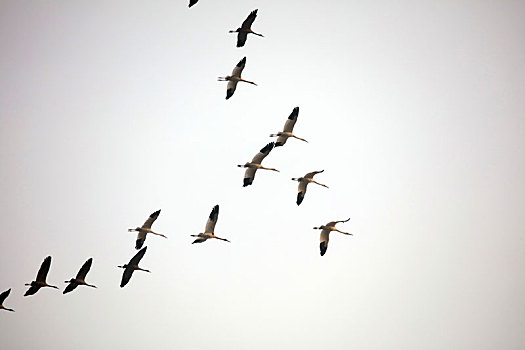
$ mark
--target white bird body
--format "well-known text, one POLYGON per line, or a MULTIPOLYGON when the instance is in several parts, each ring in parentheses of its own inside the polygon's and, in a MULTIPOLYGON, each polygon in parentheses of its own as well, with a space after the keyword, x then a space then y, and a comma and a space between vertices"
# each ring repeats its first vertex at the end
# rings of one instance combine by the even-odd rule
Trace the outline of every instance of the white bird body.
POLYGON ((235 30, 230 30, 229 33, 238 33, 237 38, 237 47, 243 47, 247 39, 248 34, 252 34, 263 37, 263 35, 255 32, 251 29, 251 26, 257 16, 257 11, 259 10, 255 9, 257 10, 252 11, 248 16, 243 22, 241 26, 235 30))
POLYGON ((158 210, 152 213, 141 227, 132 228, 128 229, 128 232, 138 232, 136 242, 136 250, 140 249, 143 245, 145 241, 147 234, 149 233, 167 238, 164 234, 162 234, 152 231, 151 227, 159 215, 161 210, 158 210))
POLYGON ((284 145, 289 137, 295 138, 303 141, 308 143, 308 141, 293 134, 293 129, 298 117, 299 111, 299 107, 295 107, 290 115, 286 121, 282 131, 270 135, 270 137, 277 137, 277 140, 275 144, 276 147, 284 145))
POLYGON ((299 182, 298 189, 297 201, 297 205, 301 204, 304 198, 306 192, 307 186, 310 183, 314 183, 327 188, 329 187, 316 181, 313 178, 316 174, 324 172, 324 170, 320 170, 322 171, 315 171, 308 173, 303 177, 296 178, 292 178, 292 180, 297 181, 299 182))
POLYGON ((342 230, 337 229, 335 225, 338 223, 342 222, 346 222, 350 220, 350 218, 346 220, 328 222, 326 225, 322 225, 318 227, 314 227, 314 229, 320 229, 322 230, 320 236, 320 255, 323 256, 326 252, 328 244, 330 232, 335 231, 342 233, 346 235, 353 235, 353 234, 341 231, 342 230))
POLYGON ((279 172, 279 170, 262 166, 261 162, 270 152, 274 147, 275 145, 272 141, 262 148, 253 158, 251 162, 247 162, 243 165, 237 165, 240 167, 247 168, 245 172, 243 183, 243 187, 245 187, 252 184, 255 176, 256 171, 259 169, 269 170, 279 172))
POLYGON ((246 62, 246 57, 244 57, 234 68, 231 75, 223 77, 218 78, 219 81, 228 81, 227 88, 227 94, 226 99, 229 99, 234 93, 236 89, 237 83, 241 81, 255 85, 258 85, 251 81, 246 80, 241 77, 241 74, 245 66, 246 62))
POLYGON ((204 232, 196 235, 190 235, 198 238, 191 244, 198 243, 202 243, 209 239, 213 239, 213 238, 225 241, 230 242, 230 241, 224 238, 217 237, 214 233, 214 229, 218 219, 219 209, 219 205, 216 205, 212 210, 207 221, 204 232))

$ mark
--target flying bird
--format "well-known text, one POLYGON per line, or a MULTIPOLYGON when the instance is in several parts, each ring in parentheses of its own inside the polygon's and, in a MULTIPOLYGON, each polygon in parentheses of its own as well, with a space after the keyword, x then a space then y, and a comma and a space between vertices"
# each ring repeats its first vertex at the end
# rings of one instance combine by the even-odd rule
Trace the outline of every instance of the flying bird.
POLYGON ((322 171, 315 171, 308 173, 303 177, 296 178, 292 178, 292 180, 300 182, 299 183, 298 187, 297 202, 296 200, 297 206, 301 204, 304 198, 307 189, 307 185, 310 183, 314 183, 327 188, 329 187, 325 185, 318 182, 313 179, 314 175, 324 172, 324 170, 320 170, 322 171))
POLYGON ((86 275, 89 271, 91 267, 92 263, 92 258, 89 258, 83 265, 76 275, 76 278, 72 278, 68 281, 65 281, 65 283, 69 283, 68 285, 63 292, 63 294, 65 294, 72 291, 79 285, 83 285, 95 288, 97 288, 96 286, 86 283, 85 280, 86 275))
POLYGON ((261 163, 263 160, 270 152, 274 147, 275 144, 272 141, 262 148, 253 158, 251 162, 248 162, 243 165, 238 165, 238 167, 242 167, 247 168, 245 172, 243 183, 243 187, 245 187, 252 184, 256 173, 257 169, 262 169, 275 171, 279 172, 279 170, 272 168, 268 168, 261 165, 261 163))
POLYGON ((8 308, 6 308, 3 304, 3 303, 8 296, 9 296, 11 289, 8 289, 0 294, 0 309, 6 310, 9 311, 14 312, 15 310, 8 308))
POLYGON ((192 7, 194 5, 199 1, 197 0, 190 0, 188 7, 192 7))
POLYGON ((226 99, 228 99, 234 94, 238 82, 241 81, 255 85, 257 85, 256 83, 246 80, 241 77, 241 74, 245 66, 246 62, 246 57, 244 57, 234 68, 231 76, 221 77, 218 78, 218 81, 228 81, 227 88, 227 92, 226 99))
POLYGON ((331 231, 335 231, 348 235, 354 235, 349 233, 341 231, 334 226, 338 223, 342 223, 346 222, 350 220, 350 218, 346 220, 328 222, 326 225, 322 225, 318 227, 314 227, 314 229, 320 229, 322 230, 320 236, 320 255, 323 256, 326 252, 328 244, 329 239, 329 235, 331 231))
POLYGON ((158 217, 160 213, 161 210, 157 210, 149 216, 149 217, 141 227, 132 228, 128 229, 128 232, 134 232, 134 231, 138 232, 137 238, 136 241, 136 250, 140 249, 143 245, 145 241, 147 233, 149 233, 153 234, 167 238, 165 235, 158 233, 152 231, 151 228, 152 225, 158 217))
POLYGON ((299 107, 295 107, 290 115, 286 121, 284 126, 283 131, 278 132, 275 134, 271 134, 270 137, 278 137, 275 145, 276 147, 284 145, 289 137, 292 137, 303 141, 308 142, 307 140, 298 137, 292 133, 295 124, 299 113, 299 107))
POLYGON ((257 16, 257 11, 259 10, 255 9, 257 10, 252 11, 244 21, 241 26, 242 27, 235 29, 237 30, 230 30, 229 33, 238 33, 237 38, 237 47, 243 47, 247 39, 248 34, 254 34, 263 37, 263 35, 258 33, 255 33, 251 28, 251 26, 257 16))
POLYGON ((51 261, 51 256, 47 256, 43 261, 39 270, 37 274, 36 280, 24 285, 31 287, 25 292, 24 296, 34 295, 40 288, 45 287, 49 287, 53 288, 58 289, 58 287, 47 284, 46 279, 50 267, 51 261))
POLYGON ((230 241, 224 238, 217 237, 214 233, 214 229, 218 219, 219 209, 219 205, 215 205, 210 214, 205 227, 204 233, 200 233, 197 235, 190 235, 193 237, 197 237, 197 239, 192 242, 192 244, 205 242, 207 239, 211 239, 213 238, 225 241, 230 242, 230 241))
POLYGON ((147 247, 145 247, 135 254, 135 256, 128 262, 130 263, 126 264, 117 267, 121 268, 125 269, 124 270, 120 286, 121 288, 125 286, 129 281, 132 275, 135 270, 139 270, 147 272, 151 272, 149 270, 143 269, 138 266, 138 265, 140 261, 143 257, 146 251, 147 247))

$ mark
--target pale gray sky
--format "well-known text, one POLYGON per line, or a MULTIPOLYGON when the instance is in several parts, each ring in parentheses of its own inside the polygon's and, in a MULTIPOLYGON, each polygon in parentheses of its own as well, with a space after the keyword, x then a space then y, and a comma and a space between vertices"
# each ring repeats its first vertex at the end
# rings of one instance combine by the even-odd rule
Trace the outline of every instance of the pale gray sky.
POLYGON ((145 349, 387 349, 522 349, 525 345, 525 249, 523 221, 525 209, 525 25, 525 3, 518 1, 201 1, 189 10, 185 0, 128 1, 0 1, 0 136, 1 220, 0 291, 13 288, 5 304, 17 313, 0 312, 1 349, 145 349), (253 186, 242 188, 243 170, 235 166, 249 160, 279 130, 295 105, 301 108, 295 132, 310 143, 293 140, 270 154, 263 163, 282 172, 258 172, 253 186), (154 227, 170 238, 147 237, 148 251, 140 264, 152 274, 137 272, 126 288, 119 288, 122 271, 116 267, 133 257, 135 235, 126 230, 141 224, 156 209, 163 209, 154 227), (100 288, 80 288, 65 296, 59 291, 44 288, 31 298, 22 296, 46 255, 54 257, 47 281, 63 288, 88 257, 95 259, 87 280, 100 288), (233 97, 226 102, 226 83, 217 82, 245 55, 248 61, 242 76, 260 85, 239 85, 233 97), (233 242, 211 241, 193 246, 191 234, 200 233, 214 204, 221 205, 216 234, 233 242), (332 234, 326 256, 319 256, 319 232, 312 227, 349 217, 353 219, 339 227, 355 236, 332 234), (300 208, 295 203, 297 184, 289 179, 323 168, 317 179, 331 188, 311 186, 300 208), (233 30, 257 7, 259 11, 253 29, 266 37, 250 36, 244 48, 236 48, 233 30))

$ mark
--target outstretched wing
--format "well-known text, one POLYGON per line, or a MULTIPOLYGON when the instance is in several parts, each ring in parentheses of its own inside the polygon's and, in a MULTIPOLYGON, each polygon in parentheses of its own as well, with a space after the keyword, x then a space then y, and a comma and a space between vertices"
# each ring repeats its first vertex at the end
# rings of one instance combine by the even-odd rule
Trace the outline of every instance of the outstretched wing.
POLYGON ((245 175, 243 181, 243 187, 245 187, 251 185, 253 182, 257 168, 247 168, 245 172, 245 175))
POLYGON ((30 285, 32 286, 25 292, 24 296, 34 295, 41 287, 39 286, 30 285))
POLYGON ((323 229, 320 235, 320 255, 323 256, 326 252, 329 239, 329 235, 330 231, 329 229, 323 229))
POLYGON ((136 254, 129 262, 128 266, 131 265, 138 265, 138 264, 143 257, 146 251, 147 247, 144 247, 138 252, 136 254))
POLYGON ((238 82, 230 80, 227 85, 227 92, 226 99, 228 99, 233 96, 234 92, 235 92, 236 88, 238 82))
POLYGON ((204 233, 213 233, 214 231, 214 229, 218 219, 219 209, 219 205, 215 205, 210 214, 206 224, 204 233))
POLYGON ((91 267, 93 258, 89 258, 83 265, 77 274, 76 279, 83 280, 84 280, 91 267))
POLYGON ((342 223, 347 222, 351 219, 349 218, 346 220, 334 221, 329 224, 328 225, 328 226, 332 226, 338 223, 342 223))
POLYGON ((197 243, 201 243, 206 241, 208 239, 206 238, 198 238, 192 242, 192 244, 197 243))
POLYGON ((5 291, 0 294, 0 305, 2 305, 5 299, 9 296, 11 289, 9 289, 5 291))
POLYGON ((161 210, 157 210, 149 216, 149 217, 145 222, 142 227, 143 228, 145 228, 150 229, 152 225, 158 217, 160 213, 161 210))
POLYGON ((305 178, 313 178, 316 174, 324 172, 324 170, 320 170, 322 171, 315 171, 308 173, 303 177, 305 178))
POLYGON ((199 1, 197 0, 190 0, 189 5, 188 7, 192 7, 194 5, 199 1))
POLYGON ((262 160, 268 155, 273 148, 274 148, 275 144, 274 142, 270 142, 265 146, 253 157, 252 162, 252 163, 257 164, 261 164, 262 160))
POLYGON ((37 274, 37 276, 36 281, 43 282, 45 282, 50 266, 51 262, 51 256, 49 256, 45 258, 37 274))
POLYGON ((147 233, 143 231, 139 231, 137 235, 136 243, 136 247, 135 247, 137 250, 141 248, 142 248, 143 245, 145 241, 147 233))
POLYGON ((258 9, 254 10, 253 10, 244 21, 241 26, 242 29, 250 29, 254 21, 257 16, 257 13, 258 9))
POLYGON ((129 267, 125 268, 123 274, 120 286, 121 288, 125 286, 129 281, 134 271, 134 269, 128 266, 129 267))
POLYGON ((295 107, 292 112, 289 116, 285 123, 283 130, 285 132, 292 132, 295 124, 297 120, 299 112, 299 107, 295 107))
POLYGON ((77 283, 69 283, 64 290, 63 293, 64 294, 68 293, 74 290, 78 285, 77 283))
POLYGON ((234 68, 232 72, 232 77, 240 77, 243 70, 245 66, 246 62, 246 57, 243 58, 243 59, 239 61, 239 62, 234 68))
POLYGON ((297 205, 300 205, 302 202, 304 198, 307 188, 308 182, 303 181, 299 181, 297 199, 297 205))
POLYGON ((243 31, 239 31, 237 37, 237 47, 242 47, 244 46, 247 39, 247 37, 248 33, 243 31))

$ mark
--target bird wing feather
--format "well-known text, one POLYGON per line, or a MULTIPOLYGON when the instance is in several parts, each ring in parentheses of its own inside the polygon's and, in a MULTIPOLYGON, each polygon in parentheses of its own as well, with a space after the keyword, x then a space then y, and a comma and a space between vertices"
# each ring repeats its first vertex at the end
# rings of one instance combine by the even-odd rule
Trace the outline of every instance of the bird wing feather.
POLYGON ((247 39, 247 35, 248 33, 243 31, 239 31, 237 37, 237 42, 236 46, 238 47, 242 47, 244 46, 247 39))
POLYGON ((138 265, 138 264, 143 257, 146 251, 147 247, 143 247, 139 252, 137 252, 135 256, 130 260, 128 265, 138 265))
POLYGON ((257 16, 257 11, 259 10, 255 9, 257 10, 253 10, 243 22, 241 26, 242 29, 250 29, 253 23, 257 16))
POLYGON ((219 206, 217 205, 215 205, 210 214, 206 224, 204 233, 213 233, 214 231, 214 229, 218 219, 219 210, 219 206))
POLYGON ((253 157, 252 162, 252 163, 257 164, 261 164, 262 160, 268 155, 273 148, 274 148, 275 144, 274 142, 270 142, 265 146, 253 157))
POLYGON ((285 132, 292 132, 295 124, 296 123, 299 111, 299 107, 295 107, 290 115, 286 121, 283 130, 285 132))
POLYGON ((239 61, 239 62, 234 68, 232 72, 232 77, 240 77, 243 70, 245 66, 246 62, 246 57, 243 58, 243 59, 239 61))
POLYGON ((0 294, 0 305, 2 305, 5 299, 9 296, 11 289, 9 289, 5 291, 0 294))
POLYGON ((51 262, 51 256, 47 256, 42 263, 37 275, 36 281, 45 282, 50 266, 51 262))
POLYGON ((234 91, 235 93, 236 87, 238 82, 230 80, 227 85, 227 94, 226 99, 229 99, 232 95, 233 97, 234 91))
POLYGON ((82 266, 77 274, 76 279, 84 280, 91 267, 92 263, 92 258, 89 258, 82 266))
POLYGON ((325 170, 320 170, 322 171, 315 171, 308 173, 303 177, 306 178, 313 178, 314 176, 315 175, 319 173, 321 173, 325 170))
POLYGON ((34 295, 41 287, 39 286, 30 285, 32 286, 25 292, 24 296, 34 295))
POLYGON ((247 168, 245 172, 243 184, 243 187, 245 187, 252 184, 254 179, 257 168, 247 168))
POLYGON ((121 288, 125 286, 129 281, 134 271, 134 269, 128 266, 124 271, 123 274, 120 286, 121 288))
POLYGON ((63 293, 64 294, 68 293, 74 290, 78 285, 77 283, 69 283, 64 290, 63 293))
POLYGON ((158 217, 160 213, 160 210, 158 210, 156 211, 150 215, 143 225, 142 228, 151 228, 152 225, 158 217))

